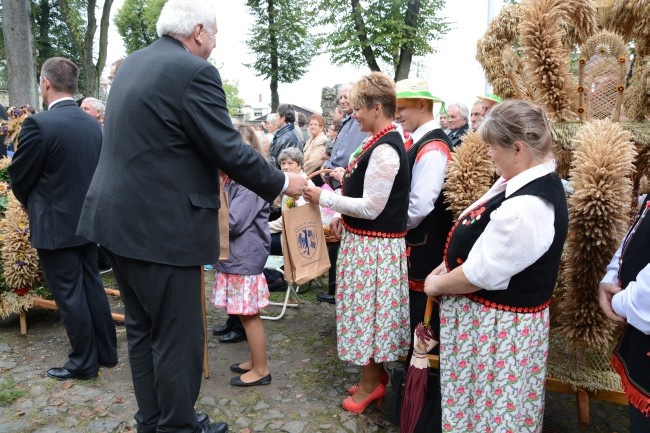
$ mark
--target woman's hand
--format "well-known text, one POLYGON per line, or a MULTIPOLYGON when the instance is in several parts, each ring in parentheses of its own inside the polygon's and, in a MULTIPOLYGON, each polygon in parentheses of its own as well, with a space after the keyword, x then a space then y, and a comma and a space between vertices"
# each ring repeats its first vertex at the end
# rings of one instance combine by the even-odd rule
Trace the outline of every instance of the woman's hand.
POLYGON ((426 277, 424 284, 424 291, 427 296, 433 298, 438 303, 438 297, 443 294, 441 290, 440 284, 443 277, 439 274, 434 273, 439 267, 426 277))
POLYGON ((322 190, 320 187, 310 186, 309 186, 303 190, 303 196, 308 202, 312 203, 319 204, 319 201, 322 190))
POLYGON ((431 275, 442 275, 446 274, 446 267, 444 261, 434 269, 431 273, 431 275))
POLYGON ((614 284, 604 283, 599 284, 599 302, 601 309, 609 319, 618 324, 625 324, 626 320, 615 313, 612 307, 612 297, 618 292, 622 291, 622 288, 614 284))
POLYGON ((335 179, 340 182, 341 182, 342 179, 345 172, 345 169, 341 167, 338 167, 333 170, 333 171, 329 173, 330 177, 331 177, 335 179))
POLYGON ((342 222, 340 218, 336 217, 330 221, 330 228, 332 235, 339 239, 341 238, 342 226, 342 222))

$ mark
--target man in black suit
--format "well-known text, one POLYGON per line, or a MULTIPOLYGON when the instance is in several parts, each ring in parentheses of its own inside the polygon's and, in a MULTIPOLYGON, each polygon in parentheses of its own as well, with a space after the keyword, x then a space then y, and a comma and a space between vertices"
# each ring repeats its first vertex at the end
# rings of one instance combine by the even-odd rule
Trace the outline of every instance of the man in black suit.
POLYGON ((49 288, 55 301, 72 347, 69 353, 69 359, 62 368, 52 368, 47 371, 48 376, 61 380, 72 379, 88 379, 97 377, 99 366, 111 367, 117 364, 116 333, 97 265, 97 245, 75 234, 85 197, 99 158, 102 142, 101 126, 78 107, 72 97, 76 89, 78 77, 78 67, 67 59, 55 57, 47 60, 41 69, 40 91, 48 110, 25 118, 19 137, 19 145, 9 169, 12 190, 17 199, 27 208, 29 218, 30 242, 37 252, 49 288))
POLYGON ((217 25, 214 11, 206 1, 169 0, 165 3, 157 24, 159 40, 126 58, 114 80, 107 104, 104 128, 104 142, 99 163, 87 195, 78 230, 79 234, 100 244, 107 251, 125 306, 128 347, 138 411, 135 416, 139 433, 168 432, 227 432, 226 423, 199 424, 193 407, 200 390, 205 326, 201 312, 201 265, 218 261, 219 170, 269 201, 281 193, 298 196, 307 185, 302 176, 283 173, 273 168, 252 148, 242 143, 240 134, 233 128, 227 109, 226 99, 217 69, 206 61, 216 44, 217 25))

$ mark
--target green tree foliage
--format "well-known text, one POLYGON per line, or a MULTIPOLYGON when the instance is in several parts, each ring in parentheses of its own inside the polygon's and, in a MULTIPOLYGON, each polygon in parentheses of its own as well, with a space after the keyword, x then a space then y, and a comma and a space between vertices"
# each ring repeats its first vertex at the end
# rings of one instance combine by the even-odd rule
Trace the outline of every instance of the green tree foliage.
POLYGON ((226 95, 226 98, 228 110, 231 116, 234 116, 241 112, 244 105, 244 101, 239 95, 239 86, 237 82, 228 80, 223 80, 222 83, 223 89, 226 95))
POLYGON ((256 57, 255 63, 247 65, 255 70, 257 75, 270 80, 271 100, 271 107, 274 112, 279 104, 278 83, 291 83, 301 78, 307 71, 310 63, 315 53, 315 42, 308 30, 313 23, 312 14, 306 0, 246 0, 249 11, 255 19, 247 44, 256 57))
POLYGON ((158 39, 156 28, 156 24, 164 4, 166 0, 125 0, 122 8, 118 11, 114 21, 120 35, 122 36, 127 53, 129 54, 151 44, 158 39))
POLYGON ((389 65, 396 80, 408 78, 413 57, 426 55, 435 52, 434 42, 441 39, 450 29, 449 24, 444 18, 438 16, 445 4, 444 0, 322 0, 319 4, 321 24, 334 27, 333 32, 320 36, 319 41, 331 55, 332 61, 336 64, 350 64, 358 66, 367 66, 373 71, 381 71, 380 65, 389 65))
POLYGON ((80 61, 79 65, 83 68, 83 85, 80 89, 84 95, 97 97, 99 89, 99 77, 105 65, 110 11, 114 0, 104 0, 100 10, 97 0, 56 0, 63 21, 68 29, 76 51, 79 55, 80 61), (94 52, 97 27, 97 12, 101 12, 99 28, 98 52, 94 52))

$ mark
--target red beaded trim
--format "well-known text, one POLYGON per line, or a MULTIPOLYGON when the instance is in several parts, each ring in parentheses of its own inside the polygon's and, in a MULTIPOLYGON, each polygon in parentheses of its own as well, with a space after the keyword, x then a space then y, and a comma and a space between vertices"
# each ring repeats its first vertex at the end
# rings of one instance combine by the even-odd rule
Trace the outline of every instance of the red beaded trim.
POLYGON ((490 308, 511 312, 520 313, 534 313, 542 311, 548 307, 551 303, 551 299, 542 304, 538 306, 532 307, 517 307, 500 304, 487 300, 475 294, 472 293, 463 295, 471 300, 477 302, 490 308))
POLYGON ((381 130, 370 138, 362 145, 362 149, 358 156, 348 165, 344 174, 344 177, 349 177, 352 172, 356 167, 358 160, 363 156, 367 149, 373 145, 381 138, 388 133, 396 128, 392 123, 390 125, 381 130))
POLYGON ((344 219, 342 219, 343 224, 347 230, 355 234, 365 236, 373 237, 392 238, 401 238, 406 236, 407 231, 400 232, 396 233, 391 233, 376 231, 371 231, 360 229, 354 228, 350 226, 346 223, 344 219))

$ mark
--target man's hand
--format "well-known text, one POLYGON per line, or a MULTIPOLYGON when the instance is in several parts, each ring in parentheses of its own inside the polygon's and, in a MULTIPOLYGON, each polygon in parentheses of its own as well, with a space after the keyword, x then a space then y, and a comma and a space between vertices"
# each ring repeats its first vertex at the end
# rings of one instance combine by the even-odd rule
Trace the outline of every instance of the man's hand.
POLYGON ((612 297, 618 292, 622 291, 622 288, 614 284, 604 283, 599 284, 599 302, 601 309, 609 319, 618 324, 625 324, 626 320, 615 313, 612 307, 612 297))
POLYGON ((304 191, 308 186, 307 179, 300 175, 295 173, 285 173, 288 179, 288 187, 283 193, 295 199, 303 195, 304 191))

